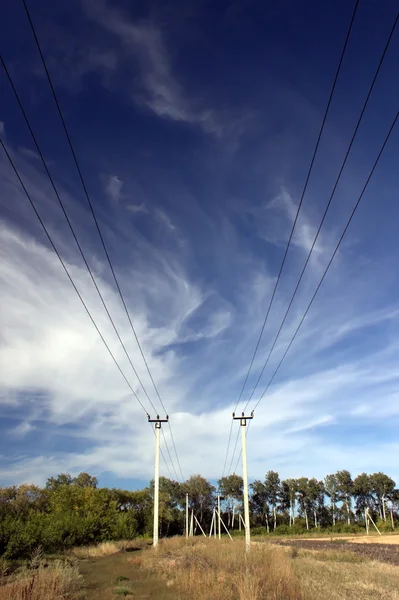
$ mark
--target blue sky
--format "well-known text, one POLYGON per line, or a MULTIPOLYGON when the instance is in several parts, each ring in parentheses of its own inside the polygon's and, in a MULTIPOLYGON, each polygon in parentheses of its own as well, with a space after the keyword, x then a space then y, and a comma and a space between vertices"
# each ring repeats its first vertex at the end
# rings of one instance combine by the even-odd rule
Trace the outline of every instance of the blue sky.
MULTIPOLYGON (((243 382, 281 262, 353 8, 349 2, 149 2, 136 3, 85 0, 68 3, 28 3, 98 218, 140 340, 172 421, 177 448, 184 476, 198 472, 215 481, 222 474, 231 414, 243 382)), ((270 390, 258 407, 248 438, 249 478, 260 478, 271 468, 284 476, 318 476, 346 467, 354 472, 383 470, 398 480, 399 371, 398 366, 399 287, 397 274, 398 236, 399 135, 396 128, 318 297, 270 390)), ((0 157, 1 259, 0 372, 0 483, 42 482, 57 473, 87 471, 98 476, 101 484, 132 488, 147 482, 153 474, 153 437, 143 413, 101 343, 43 233, 3 153, 0 157)), ((397 11, 397 1, 361 1, 327 123, 276 297, 249 383, 254 385, 289 301, 325 207, 397 11)), ((2 52, 58 188, 99 285, 135 365, 157 407, 156 398, 118 296, 68 148, 21 3, 9 3, 8 17, 0 22, 2 52)), ((250 409, 267 383, 294 332, 327 263, 399 106, 398 66, 399 34, 396 30, 330 210, 295 301, 250 409)), ((79 289, 136 392, 146 401, 101 305, 54 196, 4 73, 0 82, 0 127, 2 136, 79 289)), ((252 388, 250 384, 242 397, 245 402, 252 388)))

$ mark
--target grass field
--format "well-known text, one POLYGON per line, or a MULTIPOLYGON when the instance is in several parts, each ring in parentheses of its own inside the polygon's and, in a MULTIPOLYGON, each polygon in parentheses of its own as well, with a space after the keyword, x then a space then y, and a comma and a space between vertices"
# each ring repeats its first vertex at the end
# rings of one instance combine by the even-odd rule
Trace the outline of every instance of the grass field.
MULTIPOLYGON (((7 565, 2 565, 3 573, 0 579, 0 600, 113 600, 124 597, 140 599, 169 600, 204 600, 209 599, 228 600, 323 600, 327 598, 333 600, 399 600, 399 566, 387 564, 350 550, 353 536, 348 537, 348 544, 341 538, 340 543, 327 543, 322 538, 310 548, 299 545, 277 545, 267 540, 262 543, 253 543, 250 554, 246 557, 243 540, 219 540, 200 538, 175 538, 162 541, 155 552, 147 541, 103 543, 97 546, 76 549, 62 560, 45 561, 41 559, 35 564, 27 565, 12 573, 7 573, 7 565)), ((395 536, 386 536, 390 541, 378 539, 388 545, 390 552, 399 552, 395 536)))

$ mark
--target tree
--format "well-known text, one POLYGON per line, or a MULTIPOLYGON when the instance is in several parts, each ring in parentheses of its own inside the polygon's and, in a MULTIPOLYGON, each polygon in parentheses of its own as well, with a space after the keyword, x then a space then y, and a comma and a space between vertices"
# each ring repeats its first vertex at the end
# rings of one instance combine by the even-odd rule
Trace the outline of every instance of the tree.
POLYGON ((288 479, 281 482, 280 497, 280 502, 284 510, 286 506, 289 507, 289 519, 290 527, 295 521, 295 514, 296 496, 298 488, 297 480, 293 479, 288 479))
POLYGON ((397 512, 398 511, 399 501, 399 489, 393 489, 388 495, 388 499, 390 503, 390 512, 392 529, 394 530, 395 528, 394 515, 394 511, 395 507, 397 512))
POLYGON ((314 522, 316 529, 319 525, 319 515, 321 515, 322 510, 324 507, 324 498, 325 492, 324 485, 323 481, 319 481, 313 477, 312 479, 308 480, 308 488, 307 492, 308 498, 308 506, 313 512, 314 522))
POLYGON ((346 508, 348 526, 350 524, 351 506, 351 500, 353 492, 353 483, 351 475, 349 471, 345 470, 341 470, 336 472, 337 484, 338 500, 342 502, 346 508))
POLYGON ((98 481, 96 477, 89 474, 85 472, 80 472, 79 475, 72 480, 72 484, 79 487, 84 488, 88 487, 97 488, 98 484, 98 481))
POLYGON ((250 502, 251 513, 259 519, 260 523, 263 523, 263 519, 265 519, 267 530, 269 533, 269 523, 268 519, 269 507, 267 501, 267 496, 265 484, 259 480, 255 480, 254 482, 250 484, 251 493, 250 502))
POLYGON ((332 517, 333 527, 336 523, 336 504, 339 499, 338 488, 339 486, 337 476, 336 474, 330 474, 325 477, 324 482, 325 491, 326 495, 330 498, 332 513, 332 517))
POLYGON ((355 506, 356 504, 356 512, 358 513, 365 514, 366 509, 371 508, 373 503, 372 488, 372 484, 369 474, 363 473, 356 477, 353 483, 353 493, 356 499, 355 506))
POLYGON ((299 510, 305 517, 307 531, 309 528, 309 520, 308 515, 311 509, 311 502, 309 496, 309 479, 304 477, 297 479, 297 493, 299 508, 299 510))
MULTIPOLYGON (((159 531, 160 536, 165 535, 169 535, 171 531, 175 534, 181 531, 181 526, 178 525, 178 508, 182 500, 181 486, 178 482, 162 476, 159 479, 159 520, 160 524, 159 531)), ((154 480, 152 480, 150 484, 149 493, 153 501, 154 494, 154 480)))
POLYGON ((370 475, 370 480, 372 491, 375 497, 376 508, 378 509, 380 519, 386 521, 386 503, 395 488, 395 484, 394 480, 387 475, 381 472, 379 472, 374 474, 370 475))
POLYGON ((222 478, 218 481, 218 486, 220 491, 222 495, 227 501, 227 506, 229 514, 229 519, 228 526, 230 526, 230 521, 233 527, 234 525, 234 517, 235 501, 239 501, 243 495, 243 479, 240 475, 233 474, 222 478))
POLYGON ((274 530, 276 529, 277 521, 277 505, 280 493, 280 481, 279 474, 273 471, 269 471, 266 475, 265 480, 266 498, 271 507, 273 512, 274 530))
POLYGON ((59 474, 56 478, 52 477, 47 479, 46 484, 46 488, 54 490, 63 485, 71 485, 73 480, 71 475, 67 473, 63 474, 59 474))
POLYGON ((187 481, 182 484, 181 489, 183 494, 188 493, 190 510, 193 510, 202 525, 204 517, 209 518, 214 504, 213 494, 215 491, 215 487, 210 484, 205 478, 198 474, 190 477, 187 481))

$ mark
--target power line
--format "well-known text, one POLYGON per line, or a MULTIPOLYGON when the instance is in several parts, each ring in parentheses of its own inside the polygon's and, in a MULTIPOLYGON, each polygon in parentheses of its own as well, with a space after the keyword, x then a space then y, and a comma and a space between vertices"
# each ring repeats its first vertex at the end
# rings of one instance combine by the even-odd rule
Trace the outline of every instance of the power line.
POLYGON ((311 299, 299 324, 289 344, 266 387, 254 407, 255 410, 266 393, 280 368, 298 333, 300 328, 306 317, 333 261, 341 243, 345 235, 355 213, 361 201, 382 154, 399 117, 399 112, 398 110, 381 147, 376 159, 364 185, 360 195, 354 207, 331 257, 311 299))
MULTIPOLYGON (((59 102, 52 81, 31 16, 25 0, 21 0, 25 10, 46 75, 57 109, 74 161, 86 198, 98 233, 114 280, 126 314, 130 325, 148 373, 158 398, 166 415, 166 409, 154 380, 132 321, 114 269, 96 216, 79 164, 59 102)), ((177 452, 172 427, 170 421, 169 422, 171 437, 179 469, 183 480, 184 478, 177 452)))
MULTIPOLYGON (((80 300, 85 310, 108 352, 129 388, 141 407, 145 414, 148 415, 148 412, 134 390, 104 338, 91 313, 83 299, 59 252, 42 219, 33 200, 26 187, 0 135, 0 143, 18 180, 34 211, 49 241, 51 246, 56 254, 69 280, 80 300)), ((162 455, 168 470, 170 471, 163 454, 162 455)))
POLYGON ((354 206, 332 255, 311 299, 295 331, 287 348, 284 353, 267 385, 253 408, 254 412, 265 395, 277 374, 291 347, 309 311, 324 280, 335 257, 352 220, 357 210, 380 159, 399 117, 399 110, 395 116, 376 158, 356 203, 354 206))
MULTIPOLYGON (((348 43, 360 0, 356 0, 354 8, 346 35, 344 43, 330 93, 313 153, 296 213, 289 237, 277 277, 272 294, 256 345, 238 398, 233 411, 235 413, 242 396, 255 360, 264 331, 270 312, 285 263, 304 198, 319 146, 334 93, 348 43)), ((233 424, 232 420, 230 429, 222 477, 224 475, 231 439, 233 424)))
POLYGON ((264 364, 252 391, 243 410, 245 412, 254 394, 272 354, 294 300, 313 251, 331 204, 354 142, 361 123, 372 92, 376 81, 383 63, 393 35, 399 19, 399 12, 398 12, 382 54, 360 114, 351 139, 330 196, 319 226, 313 241, 290 301, 287 309, 264 364))
MULTIPOLYGON (((301 282, 322 227, 333 198, 355 139, 366 109, 372 92, 386 55, 399 19, 399 11, 393 24, 369 89, 350 142, 345 155, 326 207, 319 226, 303 267, 285 314, 269 351, 268 355, 244 409, 246 411, 269 361, 275 347, 288 315, 301 282)), ((234 460, 235 452, 237 448, 239 436, 239 430, 237 434, 234 449, 229 469, 230 471, 234 460)), ((238 457, 237 466, 239 461, 238 457)))
MULTIPOLYGON (((27 115, 16 89, 9 71, 2 56, 0 54, 0 60, 8 79, 19 107, 23 116, 32 138, 51 185, 71 232, 91 279, 109 319, 131 367, 137 378, 155 414, 157 411, 139 375, 136 370, 128 352, 110 313, 92 272, 80 243, 77 237, 64 205, 59 194, 42 152, 27 115)), ((173 462, 164 432, 162 432, 169 457, 173 466, 173 462)), ((177 472, 175 471, 176 477, 177 472)))

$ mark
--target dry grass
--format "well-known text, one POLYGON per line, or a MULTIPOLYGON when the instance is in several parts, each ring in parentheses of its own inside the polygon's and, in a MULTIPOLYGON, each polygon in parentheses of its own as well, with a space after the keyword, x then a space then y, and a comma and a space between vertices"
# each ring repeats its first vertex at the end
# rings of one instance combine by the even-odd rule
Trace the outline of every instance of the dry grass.
POLYGON ((269 543, 253 544, 250 553, 246 558, 243 542, 238 541, 190 540, 176 539, 161 542, 158 551, 148 550, 133 559, 143 567, 161 573, 169 586, 192 600, 206 600, 210 598, 221 600, 302 600, 322 600, 326 598, 335 600, 399 600, 399 567, 374 561, 344 549, 312 550, 276 546, 269 543))
POLYGON ((123 541, 104 542, 97 545, 77 547, 71 551, 71 555, 79 559, 94 558, 98 558, 115 554, 122 551, 125 551, 132 548, 142 547, 148 543, 143 540, 137 541, 121 540, 123 541))
POLYGON ((304 596, 308 600, 320 600, 326 598, 330 600, 340 600, 344 598, 348 600, 399 600, 399 567, 365 559, 353 553, 345 551, 313 551, 300 549, 294 561, 295 571, 300 580, 304 596))
POLYGON ((120 550, 116 542, 104 542, 97 545, 77 547, 72 550, 71 553, 74 556, 79 559, 92 558, 97 558, 114 554, 118 553, 120 550))
POLYGON ((212 597, 221 600, 300 600, 302 596, 299 581, 294 571, 290 550, 266 544, 254 545, 250 553, 246 558, 244 541, 216 541, 212 539, 190 540, 188 543, 180 538, 161 541, 157 551, 150 550, 142 554, 142 566, 162 573, 170 587, 174 586, 192 600, 207 600, 212 597))
POLYGON ((76 566, 62 561, 55 561, 49 565, 41 564, 34 570, 26 568, 20 569, 12 578, 4 577, 0 580, 0 600, 65 600, 71 598, 79 589, 81 585, 81 577, 76 566))

